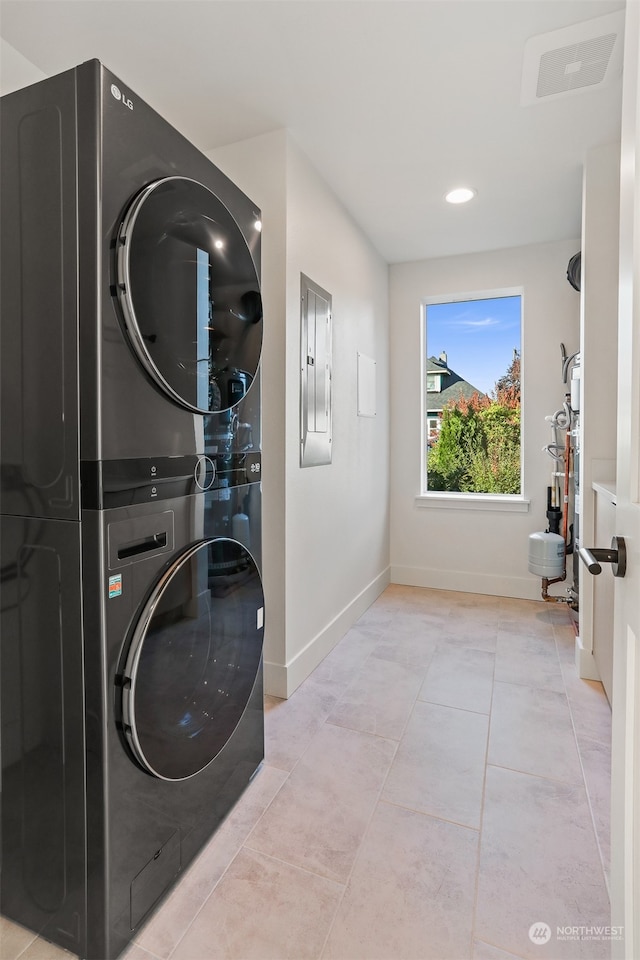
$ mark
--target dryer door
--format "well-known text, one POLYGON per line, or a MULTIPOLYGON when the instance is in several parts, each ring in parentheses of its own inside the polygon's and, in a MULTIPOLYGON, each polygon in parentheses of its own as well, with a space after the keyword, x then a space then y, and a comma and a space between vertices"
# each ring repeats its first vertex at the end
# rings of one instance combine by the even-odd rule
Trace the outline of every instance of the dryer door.
POLYGON ((225 204, 201 183, 182 177, 168 177, 148 185, 133 201, 118 232, 116 266, 117 280, 116 289, 130 343, 149 375, 174 401, 192 411, 205 414, 227 409, 237 401, 237 383, 242 383, 242 396, 255 376, 260 358, 262 339, 262 306, 256 266, 244 236, 225 204))
POLYGON ((163 780, 184 780, 197 774, 217 756, 233 733, 247 705, 260 664, 263 638, 263 590, 257 566, 248 551, 237 541, 223 538, 201 542, 184 551, 159 580, 142 610, 134 631, 125 664, 122 706, 125 736, 139 763, 151 774, 163 780))

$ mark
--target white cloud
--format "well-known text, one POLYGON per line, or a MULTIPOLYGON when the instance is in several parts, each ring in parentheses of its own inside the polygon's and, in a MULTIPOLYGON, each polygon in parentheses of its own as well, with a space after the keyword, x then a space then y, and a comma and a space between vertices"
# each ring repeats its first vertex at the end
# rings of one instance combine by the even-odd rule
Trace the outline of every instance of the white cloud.
POLYGON ((460 325, 474 328, 484 328, 497 325, 501 322, 497 319, 492 317, 488 317, 481 319, 467 319, 469 320, 461 319, 459 322, 460 325))

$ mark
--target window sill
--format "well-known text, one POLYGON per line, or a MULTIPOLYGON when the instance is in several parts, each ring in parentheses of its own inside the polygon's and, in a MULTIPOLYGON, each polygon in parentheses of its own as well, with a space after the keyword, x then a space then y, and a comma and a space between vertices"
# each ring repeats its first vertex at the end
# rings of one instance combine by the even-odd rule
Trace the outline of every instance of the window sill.
POLYGON ((422 508, 437 508, 488 511, 517 512, 525 513, 529 511, 530 500, 520 496, 512 495, 432 492, 419 495, 415 497, 415 505, 422 508))

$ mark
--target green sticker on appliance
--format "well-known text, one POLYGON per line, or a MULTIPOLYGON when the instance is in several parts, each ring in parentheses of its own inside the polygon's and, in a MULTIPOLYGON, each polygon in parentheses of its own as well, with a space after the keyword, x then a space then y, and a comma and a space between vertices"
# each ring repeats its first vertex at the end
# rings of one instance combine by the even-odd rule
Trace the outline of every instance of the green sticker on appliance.
POLYGON ((122 595, 122 574, 117 575, 111 576, 110 575, 108 583, 108 595, 109 599, 122 595))

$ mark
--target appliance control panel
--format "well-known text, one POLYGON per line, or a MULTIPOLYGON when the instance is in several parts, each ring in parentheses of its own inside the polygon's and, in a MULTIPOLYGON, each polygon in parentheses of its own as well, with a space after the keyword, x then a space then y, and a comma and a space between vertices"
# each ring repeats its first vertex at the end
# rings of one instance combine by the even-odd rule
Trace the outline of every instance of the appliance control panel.
POLYGON ((108 461, 81 461, 81 487, 82 505, 84 509, 103 509, 181 497, 261 481, 261 454, 256 452, 217 456, 202 455, 150 458, 136 458, 108 461))

